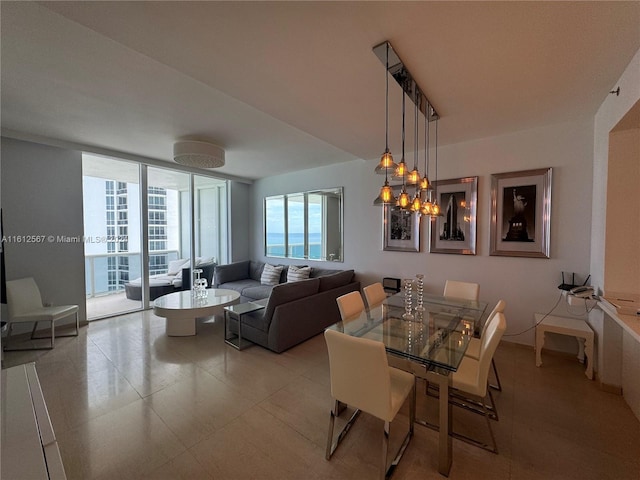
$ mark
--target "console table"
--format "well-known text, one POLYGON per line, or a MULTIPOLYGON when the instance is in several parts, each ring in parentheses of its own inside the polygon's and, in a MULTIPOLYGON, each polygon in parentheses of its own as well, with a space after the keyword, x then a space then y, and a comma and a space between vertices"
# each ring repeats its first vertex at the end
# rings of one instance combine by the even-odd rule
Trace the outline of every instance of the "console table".
POLYGON ((542 363, 541 353, 544 343, 545 332, 549 332, 577 337, 579 350, 578 359, 582 362, 584 362, 585 353, 587 358, 585 375, 590 379, 593 379, 593 361, 594 339, 594 332, 584 320, 549 315, 545 318, 543 314, 535 313, 536 325, 536 366, 540 367, 542 363))
POLYGON ((2 427, 1 464, 0 477, 8 479, 46 479, 65 480, 66 476, 54 431, 48 413, 37 375, 34 362, 2 370, 1 401, 1 419, 2 427))

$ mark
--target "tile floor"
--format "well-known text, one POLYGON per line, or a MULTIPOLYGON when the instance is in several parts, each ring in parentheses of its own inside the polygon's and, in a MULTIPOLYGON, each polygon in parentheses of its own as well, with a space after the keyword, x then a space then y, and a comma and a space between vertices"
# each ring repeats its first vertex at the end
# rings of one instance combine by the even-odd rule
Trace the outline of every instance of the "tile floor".
MULTIPOLYGON (((221 320, 199 323, 196 337, 169 338, 164 335, 164 321, 148 311, 90 323, 77 338, 60 339, 54 351, 39 353, 6 353, 4 367, 35 360, 69 479, 376 479, 382 423, 362 414, 330 462, 324 458, 330 399, 328 360, 322 335, 279 355, 257 346, 239 352, 224 344, 221 320)), ((616 479, 640 480, 640 424, 621 397, 603 392, 583 375, 583 368, 573 357, 545 352, 543 368, 535 368, 533 349, 503 343, 495 355, 505 391, 495 396, 501 420, 493 423, 500 452, 497 456, 454 439, 454 460, 450 479, 616 479)), ((437 470, 437 432, 416 425, 416 432, 393 479, 442 479, 437 470)), ((454 408, 454 428, 487 439, 486 425, 481 417, 454 408)), ((435 400, 419 395, 418 413, 423 416, 435 410, 435 400)), ((393 442, 403 435, 405 416, 392 429, 393 442)))

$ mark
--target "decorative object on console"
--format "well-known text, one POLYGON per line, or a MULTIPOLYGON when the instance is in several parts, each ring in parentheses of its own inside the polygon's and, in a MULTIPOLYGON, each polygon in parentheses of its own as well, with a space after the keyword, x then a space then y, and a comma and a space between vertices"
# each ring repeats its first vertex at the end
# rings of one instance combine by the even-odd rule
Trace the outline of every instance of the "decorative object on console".
POLYGON ((490 255, 550 258, 550 228, 552 168, 540 169, 505 173, 492 175, 492 203, 490 239, 490 255))
POLYGON ((412 300, 413 280, 407 277, 404 281, 404 294, 405 312, 402 316, 405 320, 410 320, 415 319, 412 313, 412 300))
POLYGON ((415 310, 418 312, 424 312, 423 300, 424 286, 424 274, 417 274, 416 277, 417 279, 416 284, 417 304, 415 310))
POLYGON ((210 142, 190 140, 179 141, 174 144, 173 155, 174 161, 179 164, 199 168, 218 168, 225 165, 225 151, 220 147, 210 142))
POLYGON ((438 181, 434 182, 438 192, 439 199, 445 210, 444 215, 435 217, 432 224, 430 243, 430 253, 444 253, 476 255, 476 225, 477 203, 477 189, 478 177, 467 177, 455 179, 438 181))
POLYGON ((198 268, 193 270, 193 273, 195 277, 193 281, 192 294, 197 298, 206 298, 207 294, 206 289, 208 285, 206 278, 201 278, 200 276, 203 272, 203 270, 198 268))

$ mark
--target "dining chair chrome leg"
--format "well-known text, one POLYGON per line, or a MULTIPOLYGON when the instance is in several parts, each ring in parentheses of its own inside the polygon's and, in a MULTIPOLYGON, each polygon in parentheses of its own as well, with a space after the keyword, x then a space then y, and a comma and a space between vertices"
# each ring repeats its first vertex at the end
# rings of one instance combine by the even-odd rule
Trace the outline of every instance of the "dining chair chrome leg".
POLYGON ((335 415, 334 410, 337 411, 339 402, 336 399, 334 408, 330 412, 330 418, 327 441, 325 458, 328 460, 330 459, 333 452, 332 448, 333 436, 334 427, 335 421, 335 415))
POLYGON ((416 395, 415 381, 410 396, 410 414, 409 419, 410 425, 405 437, 394 458, 387 469, 386 465, 386 461, 388 453, 388 447, 390 432, 390 422, 385 422, 383 440, 383 461, 382 476, 383 480, 390 478, 402 458, 412 436, 414 431, 416 396, 416 395))
POLYGON ((380 470, 380 476, 381 480, 385 480, 387 477, 387 472, 386 461, 388 453, 388 449, 390 433, 390 422, 386 421, 384 423, 384 429, 382 441, 382 467, 380 470))
POLYGON ((498 452, 497 446, 494 434, 492 429, 490 420, 492 418, 486 406, 485 399, 480 399, 479 403, 483 408, 483 412, 489 431, 492 443, 491 446, 487 444, 475 439, 457 432, 452 431, 451 434, 452 437, 472 445, 483 449, 493 453, 497 454, 498 452))
POLYGON ((492 442, 492 447, 493 447, 490 451, 493 453, 497 454, 498 453, 497 444, 496 442, 494 433, 491 425, 490 418, 488 411, 483 401, 482 403, 484 408, 486 421, 490 434, 492 442))
POLYGON ((325 459, 329 460, 348 432, 360 413, 359 409, 357 408, 337 437, 335 442, 333 442, 333 435, 335 419, 343 409, 341 407, 341 402, 335 401, 334 409, 331 410, 328 436, 325 459))
POLYGON ((495 362, 495 359, 492 359, 492 368, 496 379, 496 383, 494 384, 489 383, 489 387, 493 389, 498 391, 502 391, 502 388, 500 380, 495 362))
POLYGON ((499 420, 497 408, 496 408, 491 389, 488 388, 487 390, 491 406, 492 407, 488 407, 483 401, 482 403, 486 411, 489 411, 489 418, 491 418, 497 421, 499 420))

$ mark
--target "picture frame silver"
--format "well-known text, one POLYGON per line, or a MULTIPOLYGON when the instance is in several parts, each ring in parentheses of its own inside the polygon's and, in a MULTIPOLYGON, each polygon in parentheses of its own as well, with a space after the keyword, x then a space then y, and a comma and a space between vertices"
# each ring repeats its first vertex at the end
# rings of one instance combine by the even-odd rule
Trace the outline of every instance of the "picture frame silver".
POLYGON ((432 218, 430 232, 430 253, 439 253, 476 255, 478 176, 443 180, 438 180, 434 184, 437 197, 443 216, 432 218))
MULTIPOLYGON (((419 212, 411 212, 407 210, 403 210, 395 206, 385 205, 383 208, 383 251, 419 252, 420 248, 420 223, 419 212)), ((400 194, 401 186, 394 186, 393 190, 396 197, 400 194)))
POLYGON ((505 256, 543 258, 550 258, 551 193, 552 189, 552 168, 546 168, 497 174, 492 174, 491 203, 490 256, 505 256))

